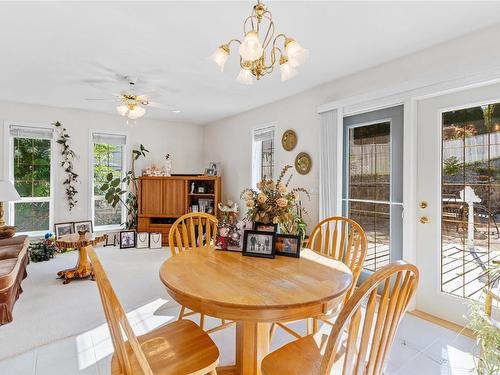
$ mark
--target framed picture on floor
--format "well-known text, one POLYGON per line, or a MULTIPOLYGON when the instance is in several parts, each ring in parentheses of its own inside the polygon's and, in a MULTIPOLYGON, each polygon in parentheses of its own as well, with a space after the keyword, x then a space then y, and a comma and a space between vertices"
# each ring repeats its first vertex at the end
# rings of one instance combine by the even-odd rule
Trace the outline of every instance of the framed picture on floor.
POLYGON ((276 255, 295 257, 299 258, 300 256, 301 239, 300 236, 285 234, 277 234, 276 239, 275 245, 276 255))
POLYGON ((137 235, 136 240, 137 238, 137 248, 149 248, 149 233, 147 232, 138 232, 137 235))
POLYGON ((137 247, 136 246, 136 235, 135 237, 136 232, 134 231, 121 231, 120 234, 120 249, 131 248, 137 247))
POLYGON ((90 221, 85 221, 75 222, 74 224, 75 228, 75 232, 77 233, 81 231, 86 231, 89 233, 93 233, 93 226, 92 221, 88 220, 90 221))
POLYGON ((272 232, 249 230, 244 231, 243 251, 243 255, 247 256, 251 256, 269 258, 275 258, 275 244, 276 234, 272 232))
POLYGON ((150 233, 150 248, 153 249, 157 249, 162 247, 162 233, 158 233, 150 233))
POLYGON ((75 233, 75 227, 73 222, 67 222, 65 223, 58 223, 54 225, 54 232, 57 239, 61 238, 63 236, 73 234, 75 233))

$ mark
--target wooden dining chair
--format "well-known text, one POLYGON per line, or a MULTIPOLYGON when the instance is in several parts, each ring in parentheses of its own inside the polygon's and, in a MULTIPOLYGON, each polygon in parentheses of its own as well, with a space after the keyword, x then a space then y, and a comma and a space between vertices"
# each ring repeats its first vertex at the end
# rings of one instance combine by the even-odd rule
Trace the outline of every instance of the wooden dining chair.
MULTIPOLYGON (((215 245, 218 221, 215 216, 205 213, 189 213, 178 218, 172 226, 169 232, 169 245, 172 256, 179 254, 184 251, 199 248, 209 248, 215 245)), ((211 333, 226 328, 235 322, 227 322, 221 318, 221 324, 206 331, 206 332, 211 333)), ((199 312, 191 311, 186 311, 186 306, 181 306, 178 320, 197 314, 199 312)), ((205 327, 205 314, 200 314, 200 325, 203 330, 205 327)))
POLYGON ((418 269, 413 265, 400 261, 388 265, 373 274, 362 283, 342 309, 329 334, 321 332, 301 338, 282 347, 264 358, 261 367, 263 375, 297 375, 301 374, 318 375, 338 374, 347 375, 378 375, 383 373, 384 365, 395 337, 399 324, 417 287, 419 275, 418 269))
MULTIPOLYGON (((322 221, 315 227, 310 236, 307 246, 310 249, 322 255, 342 262, 348 266, 352 273, 353 277, 352 285, 344 297, 344 305, 353 293, 360 275, 362 267, 367 251, 367 239, 364 231, 358 223, 351 219, 343 217, 331 217, 322 221)), ((270 336, 271 340, 277 326, 297 338, 303 337, 299 333, 288 326, 289 322, 276 322, 271 325, 270 336)), ((332 321, 339 309, 337 309, 317 318, 330 326, 334 326, 332 321)), ((307 334, 315 333, 318 328, 318 320, 316 318, 307 320, 307 334)))
POLYGON ((115 351, 112 357, 111 370, 112 375, 141 375, 206 374, 216 375, 216 369, 219 359, 219 352, 216 346, 209 336, 196 324, 188 320, 178 321, 161 326, 146 334, 139 336, 135 335, 124 311, 98 258, 92 246, 86 248, 89 255, 97 283, 100 296, 115 351))

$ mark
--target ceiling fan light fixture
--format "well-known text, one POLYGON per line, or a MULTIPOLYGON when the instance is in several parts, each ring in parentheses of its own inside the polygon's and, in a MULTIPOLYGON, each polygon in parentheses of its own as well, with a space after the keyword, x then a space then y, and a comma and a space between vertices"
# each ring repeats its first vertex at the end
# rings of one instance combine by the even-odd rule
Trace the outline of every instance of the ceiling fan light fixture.
POLYGON ((229 46, 226 44, 222 44, 224 45, 219 46, 216 50, 209 58, 210 59, 218 66, 221 72, 223 72, 225 64, 229 57, 230 53, 229 46))
POLYGON ((287 38, 285 42, 285 49, 289 62, 293 67, 297 67, 307 61, 309 55, 309 51, 301 46, 298 42, 291 38, 287 38))
POLYGON ((134 109, 129 110, 128 117, 128 118, 133 120, 137 119, 141 117, 145 114, 146 110, 142 107, 138 105, 133 108, 134 109))
POLYGON ((118 106, 117 105, 116 109, 118 113, 122 116, 126 116, 129 110, 128 106, 124 104, 122 104, 118 106))

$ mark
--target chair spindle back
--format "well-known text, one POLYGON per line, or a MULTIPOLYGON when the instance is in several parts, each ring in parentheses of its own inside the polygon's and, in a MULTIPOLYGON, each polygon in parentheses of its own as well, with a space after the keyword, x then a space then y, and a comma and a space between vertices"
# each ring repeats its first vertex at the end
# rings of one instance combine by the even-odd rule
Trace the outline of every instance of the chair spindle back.
POLYGON ((322 221, 315 227, 310 236, 307 247, 325 256, 333 258, 346 264, 350 269, 353 275, 353 281, 352 286, 346 295, 345 302, 350 298, 356 286, 366 254, 367 248, 367 239, 364 231, 358 223, 351 219, 343 217, 331 217, 322 221))
POLYGON ((100 296, 106 318, 109 328, 113 344, 120 368, 121 373, 125 375, 137 375, 132 372, 131 360, 127 351, 127 344, 123 334, 124 333, 144 375, 154 375, 138 340, 134 333, 125 313, 99 260, 92 246, 88 246, 87 251, 89 255, 97 283, 100 296))
POLYGON ((332 367, 342 366, 342 375, 377 375, 382 374, 384 365, 392 344, 399 324, 417 287, 419 275, 418 269, 413 265, 400 261, 385 266, 365 280, 342 309, 333 327, 327 343, 321 367, 320 374, 330 374, 332 367), (336 362, 336 356, 343 352, 342 358, 336 362), (366 307, 363 312, 362 306, 366 300, 366 307), (381 295, 377 292, 381 291, 381 295))
POLYGON ((169 246, 173 255, 177 254, 185 250, 192 249, 198 247, 209 247, 215 243, 218 221, 215 216, 205 213, 188 213, 188 214, 181 216, 172 226, 169 232, 169 246))

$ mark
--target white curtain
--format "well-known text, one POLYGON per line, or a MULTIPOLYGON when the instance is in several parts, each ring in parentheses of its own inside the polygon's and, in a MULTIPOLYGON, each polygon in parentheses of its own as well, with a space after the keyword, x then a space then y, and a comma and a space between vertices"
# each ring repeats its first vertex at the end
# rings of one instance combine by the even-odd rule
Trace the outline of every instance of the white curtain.
POLYGON ((342 139, 338 139, 342 132, 337 128, 343 124, 338 124, 338 110, 333 110, 321 113, 320 149, 320 173, 319 196, 319 201, 320 205, 319 209, 320 221, 328 217, 341 214, 341 197, 342 192, 339 187, 342 180, 342 168, 339 168, 339 150, 341 155, 341 150, 337 147, 342 144, 342 139))

